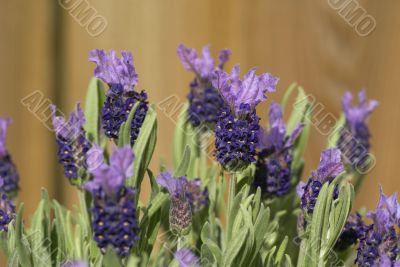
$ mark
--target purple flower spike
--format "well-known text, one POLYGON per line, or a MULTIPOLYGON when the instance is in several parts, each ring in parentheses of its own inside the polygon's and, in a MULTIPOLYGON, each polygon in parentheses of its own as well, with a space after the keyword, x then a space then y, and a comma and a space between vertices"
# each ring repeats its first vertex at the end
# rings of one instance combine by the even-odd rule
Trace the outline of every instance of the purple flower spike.
MULTIPOLYGON (((110 165, 105 164, 104 162, 100 163, 97 161, 93 161, 93 158, 89 158, 90 161, 87 162, 92 175, 93 175, 93 179, 85 183, 84 187, 89 191, 94 192, 101 188, 110 196, 115 195, 123 187, 125 182, 127 178, 133 175, 133 164, 134 156, 132 150, 129 145, 121 148, 114 147, 112 153, 110 160, 110 165), (95 168, 94 164, 98 164, 97 168, 95 168)), ((92 147, 88 154, 94 157, 99 158, 98 154, 100 149, 97 145, 92 147)))
POLYGON ((185 186, 186 188, 187 181, 186 177, 181 177, 177 178, 173 177, 171 173, 169 172, 162 172, 157 178, 157 183, 161 186, 167 189, 170 195, 179 196, 184 194, 185 186))
MULTIPOLYGON (((177 49, 177 53, 185 69, 194 72, 199 78, 203 79, 207 79, 211 77, 212 73, 215 69, 214 62, 210 52, 209 46, 204 46, 202 50, 202 57, 198 56, 195 49, 189 48, 182 44, 180 44, 177 49)), ((220 51, 218 68, 222 69, 224 64, 229 60, 230 50, 224 49, 220 51)))
POLYGON ((254 182, 254 186, 259 187, 269 196, 282 196, 289 192, 291 175, 292 154, 291 148, 293 147, 294 142, 305 125, 299 124, 289 136, 286 134, 286 127, 283 118, 282 110, 279 104, 272 102, 269 113, 269 121, 270 127, 268 130, 260 129, 259 134, 259 139, 258 148, 261 150, 257 152, 257 160, 255 177, 254 182))
POLYGON ((59 163, 63 165, 65 175, 73 183, 78 177, 78 171, 81 169, 86 169, 86 161, 87 153, 91 145, 86 138, 86 133, 84 129, 85 118, 78 102, 75 111, 71 112, 68 121, 62 116, 56 116, 56 107, 53 105, 51 106, 53 114, 53 126, 56 136, 56 141, 58 145, 58 155, 59 163))
POLYGON ((134 86, 138 83, 138 76, 136 72, 135 68, 133 64, 133 57, 131 53, 126 51, 121 52, 121 58, 118 58, 114 50, 110 50, 108 54, 103 50, 95 49, 90 52, 89 56, 89 60, 93 62, 97 65, 94 71, 94 75, 101 80, 109 85, 116 84, 122 85, 123 91, 128 92, 133 91, 134 86))
POLYGON ((19 188, 19 176, 15 165, 7 149, 6 143, 7 131, 8 127, 12 122, 11 118, 0 118, 0 179, 1 177, 0 193, 5 193, 9 197, 13 197, 16 195, 19 188))
POLYGON ((399 194, 393 193, 390 197, 385 196, 381 186, 380 191, 380 197, 377 208, 375 212, 370 212, 366 215, 374 221, 374 225, 379 233, 382 233, 397 225, 400 225, 400 205, 397 199, 399 194))
POLYGON ((169 218, 170 226, 172 230, 179 233, 187 231, 190 227, 193 213, 199 211, 208 204, 208 192, 207 188, 202 189, 200 179, 195 179, 190 181, 189 182, 185 176, 175 178, 170 172, 163 172, 156 179, 159 185, 168 190, 171 202, 169 218))
POLYGON ((3 232, 8 232, 8 227, 10 223, 15 217, 15 206, 12 201, 8 198, 6 194, 2 193, 0 193, 0 232, 5 231, 3 232))
POLYGON ((88 166, 93 178, 84 184, 84 188, 91 193, 93 200, 93 206, 91 210, 92 216, 92 226, 94 234, 93 238, 96 242, 102 253, 105 253, 107 246, 111 246, 120 257, 128 256, 132 248, 138 239, 139 228, 137 224, 135 198, 135 189, 125 185, 126 179, 133 175, 133 164, 134 156, 130 145, 120 148, 114 147, 111 155, 109 164, 104 162, 103 151, 98 145, 94 145, 88 153, 88 166))
POLYGON ((265 73, 257 76, 254 68, 248 71, 244 76, 243 80, 239 80, 239 66, 236 65, 229 74, 221 70, 216 70, 211 78, 213 86, 218 89, 225 99, 234 109, 237 114, 243 111, 242 106, 245 105, 250 106, 250 109, 254 109, 258 104, 266 99, 265 93, 275 91, 277 83, 279 79, 268 73, 265 73))
POLYGON ((378 106, 378 102, 374 100, 366 101, 366 94, 365 90, 361 90, 358 95, 359 103, 360 104, 352 106, 353 98, 351 92, 346 92, 344 96, 342 101, 343 109, 345 113, 346 117, 346 121, 350 124, 351 127, 355 129, 359 123, 364 123, 373 110, 378 106))
POLYGON ((7 131, 8 127, 12 122, 11 118, 0 118, 0 157, 3 157, 8 154, 6 146, 6 141, 7 131))
MULTIPOLYGON (((319 166, 317 170, 312 172, 312 174, 307 183, 300 182, 296 189, 297 193, 301 199, 301 207, 303 211, 309 213, 307 214, 312 214, 320 191, 324 183, 330 183, 337 176, 344 171, 344 167, 341 161, 341 151, 335 148, 325 150, 321 153, 320 162, 319 166)), ((338 190, 335 190, 333 198, 336 198, 338 194, 338 190)))
POLYGON ((143 89, 140 93, 135 91, 134 88, 138 81, 138 77, 133 64, 133 58, 131 52, 121 52, 121 58, 118 58, 115 51, 111 50, 108 54, 103 50, 93 50, 90 54, 89 60, 96 63, 96 67, 94 73, 96 77, 109 85, 109 89, 107 92, 107 97, 102 110, 102 126, 107 137, 117 140, 121 125, 126 121, 130 112, 136 103, 139 103, 130 126, 131 130, 130 142, 132 147, 133 146, 139 134, 140 129, 148 112, 147 94, 143 89))
POLYGON ((366 215, 373 220, 373 224, 368 225, 365 229, 358 246, 356 263, 360 266, 397 266, 399 263, 397 256, 400 252, 400 235, 399 231, 400 215, 400 206, 397 199, 397 192, 388 197, 383 194, 382 187, 380 190, 380 198, 376 211, 371 211, 366 215))
POLYGON ((353 97, 350 92, 346 92, 343 97, 342 104, 346 119, 346 122, 344 126, 340 131, 337 147, 342 151, 344 162, 353 170, 364 172, 363 171, 367 168, 368 164, 370 144, 369 140, 370 136, 369 130, 367 124, 368 117, 378 105, 378 102, 374 100, 366 101, 366 94, 364 90, 359 92, 359 105, 352 105, 353 97))
POLYGON ((84 114, 80 106, 80 103, 77 103, 76 106, 75 111, 71 112, 67 122, 63 116, 56 116, 57 109, 55 105, 51 105, 52 112, 53 116, 53 126, 56 134, 66 139, 72 139, 77 137, 82 134, 82 130, 85 123, 85 119, 84 114))
POLYGON ((202 126, 201 131, 209 130, 213 130, 221 110, 225 105, 224 101, 217 89, 212 86, 210 79, 215 69, 222 69, 225 63, 229 60, 230 50, 226 49, 221 50, 219 56, 219 64, 216 68, 214 65, 214 61, 211 57, 209 47, 205 46, 203 49, 203 58, 198 57, 196 52, 193 48, 188 48, 181 44, 177 49, 177 53, 185 69, 193 72, 197 75, 190 84, 190 92, 187 97, 189 101, 188 116, 189 120, 194 127, 202 126))
POLYGON ((174 257, 178 262, 180 267, 200 267, 200 260, 191 250, 187 249, 181 249, 176 252, 175 251, 174 257))
POLYGON ((342 172, 344 171, 344 167, 342 162, 341 159, 341 154, 340 150, 335 148, 331 148, 326 150, 321 153, 320 163, 318 169, 312 174, 313 178, 321 182, 322 183, 327 181, 331 181, 342 172))

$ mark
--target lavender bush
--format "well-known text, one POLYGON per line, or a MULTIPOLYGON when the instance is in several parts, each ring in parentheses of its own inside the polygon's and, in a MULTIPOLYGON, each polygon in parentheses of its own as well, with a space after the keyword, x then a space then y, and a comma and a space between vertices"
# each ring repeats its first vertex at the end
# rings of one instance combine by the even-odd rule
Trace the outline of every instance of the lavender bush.
POLYGON ((120 58, 115 51, 93 50, 88 58, 95 63, 94 76, 89 85, 84 111, 78 103, 68 119, 58 115, 57 106, 52 106, 55 139, 58 149, 57 155, 66 177, 79 193, 79 208, 70 211, 54 200, 50 200, 44 188, 37 208, 29 221, 23 221, 23 204, 16 201, 19 177, 6 145, 6 133, 11 121, 8 117, 0 120, 0 220, 1 246, 10 266, 218 266, 352 266, 400 266, 400 243, 399 239, 400 209, 396 194, 386 197, 381 190, 377 210, 366 213, 362 210, 352 212, 352 202, 371 164, 370 139, 367 118, 376 107, 378 102, 366 99, 365 91, 359 92, 359 104, 353 104, 351 92, 343 96, 343 115, 330 134, 327 148, 321 152, 320 162, 310 174, 303 174, 304 164, 303 156, 312 123, 313 103, 302 88, 294 84, 289 87, 281 103, 270 102, 268 125, 262 126, 255 107, 267 99, 267 95, 276 91, 279 79, 268 73, 257 74, 256 69, 250 69, 242 78, 237 64, 229 73, 222 70, 230 55, 230 50, 221 50, 218 64, 212 59, 209 47, 204 47, 200 57, 194 49, 179 45, 177 53, 185 69, 191 71, 194 76, 188 87, 188 102, 182 109, 177 124, 172 147, 173 166, 161 164, 158 170, 151 170, 149 166, 157 140, 157 117, 155 106, 148 103, 147 93, 136 88, 139 81, 131 53, 122 51, 120 58), (142 196, 141 189, 144 179, 148 179, 152 188, 146 201, 142 196), (288 111, 288 99, 297 92, 293 111, 288 111), (283 120, 285 112, 289 114, 287 123, 283 120))

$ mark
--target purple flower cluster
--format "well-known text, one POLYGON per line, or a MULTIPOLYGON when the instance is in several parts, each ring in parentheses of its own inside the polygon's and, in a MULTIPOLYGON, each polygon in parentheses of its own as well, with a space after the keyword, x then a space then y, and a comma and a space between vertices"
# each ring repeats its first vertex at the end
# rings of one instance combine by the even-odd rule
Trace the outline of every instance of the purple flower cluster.
POLYGON ((85 118, 78 102, 75 111, 71 112, 67 122, 63 116, 56 116, 56 107, 53 105, 51 106, 53 114, 53 125, 56 135, 56 141, 58 145, 58 157, 59 163, 63 165, 65 175, 73 183, 79 176, 79 170, 83 170, 86 169, 86 163, 87 153, 91 146, 90 142, 86 138, 86 134, 84 128, 85 118))
POLYGON ((185 69, 191 71, 196 75, 194 79, 190 84, 190 92, 188 96, 189 103, 188 116, 189 120, 194 127, 200 126, 206 126, 202 129, 214 129, 219 113, 224 106, 224 102, 217 89, 212 86, 210 79, 215 69, 222 69, 224 65, 229 59, 231 52, 227 49, 221 49, 219 57, 219 63, 217 67, 215 65, 208 46, 203 47, 202 53, 202 57, 199 57, 194 49, 188 48, 182 44, 177 47, 177 53, 185 69))
POLYGON ((391 197, 386 197, 383 193, 381 188, 380 194, 380 198, 376 212, 370 212, 366 215, 373 220, 373 223, 365 227, 363 234, 361 235, 359 245, 358 244, 356 263, 360 266, 400 266, 400 262, 397 258, 400 252, 400 235, 399 231, 400 221, 400 206, 397 199, 397 193, 394 193, 391 197))
POLYGON ((243 80, 239 79, 239 66, 235 66, 229 74, 221 70, 215 70, 211 79, 213 86, 218 89, 225 101, 226 105, 218 119, 215 130, 216 138, 216 145, 215 155, 219 163, 226 169, 232 172, 243 170, 251 163, 255 162, 256 147, 258 143, 259 121, 255 108, 259 103, 266 99, 265 92, 274 92, 279 79, 267 73, 257 76, 255 69, 252 69, 245 74, 243 80))
POLYGON ((82 261, 72 261, 67 262, 60 266, 63 267, 86 267, 89 265, 86 262, 82 261))
MULTIPOLYGON (((5 193, 0 193, 0 232, 5 231, 3 232, 7 232, 9 223, 15 218, 15 207, 13 203, 7 196, 5 193)), ((4 182, 1 178, 0 180, 0 184, 1 186, 4 182)))
POLYGON ((362 219, 361 215, 358 213, 353 213, 355 214, 350 214, 344 227, 336 243, 334 248, 337 250, 345 250, 352 245, 356 244, 360 238, 361 238, 365 231, 367 226, 365 224, 362 219))
POLYGON ((133 89, 138 81, 138 76, 134 67, 132 54, 128 52, 121 52, 121 58, 118 58, 115 51, 111 50, 108 54, 103 50, 94 50, 90 52, 89 60, 96 63, 96 67, 94 71, 95 76, 108 84, 109 88, 102 112, 102 122, 103 128, 107 137, 117 140, 120 127, 127 119, 130 112, 136 103, 139 103, 130 126, 131 130, 130 142, 133 147, 148 110, 148 106, 147 95, 145 91, 137 92, 133 89))
POLYGON ((208 204, 208 192, 207 188, 202 189, 200 179, 195 179, 190 181, 189 182, 185 176, 174 178, 170 172, 162 172, 157 178, 157 183, 164 188, 167 189, 170 195, 171 202, 170 209, 170 216, 169 220, 171 229, 176 232, 179 233, 187 231, 191 224, 193 212, 194 213, 199 211, 208 204))
POLYGON ((15 166, 9 153, 6 147, 6 141, 7 131, 8 127, 12 122, 10 118, 0 118, 0 177, 2 180, 2 184, 0 187, 0 193, 4 193, 10 196, 15 196, 19 188, 19 176, 15 166))
POLYGON ((270 196, 282 196, 289 192, 290 186, 292 156, 291 152, 294 142, 301 132, 304 126, 303 124, 299 124, 290 135, 287 135, 285 124, 284 125, 282 110, 279 104, 273 102, 269 112, 269 118, 270 128, 267 130, 261 128, 259 135, 259 142, 258 147, 260 150, 257 154, 256 173, 255 171, 254 185, 261 188, 262 192, 270 196))
POLYGON ((370 134, 366 121, 371 112, 378 106, 378 102, 374 100, 366 101, 366 92, 363 90, 358 93, 359 105, 352 105, 353 97, 350 92, 346 92, 343 98, 342 103, 346 119, 345 125, 340 131, 340 135, 336 146, 341 150, 345 164, 349 166, 353 169, 363 171, 367 166, 369 154, 370 142, 369 144, 370 134))
POLYGON ((191 250, 187 249, 181 249, 177 251, 176 251, 174 255, 174 257, 179 264, 180 267, 200 267, 200 260, 191 250))
MULTIPOLYGON (((313 213, 318 196, 323 184, 327 182, 329 183, 337 176, 344 171, 344 167, 341 161, 341 152, 335 148, 324 150, 321 154, 319 166, 317 170, 312 172, 311 176, 306 183, 302 182, 299 183, 296 189, 298 195, 301 199, 301 207, 303 211, 308 214, 312 214, 313 213)), ((334 195, 338 194, 337 190, 335 190, 334 195)))
POLYGON ((114 148, 111 156, 109 165, 104 162, 102 149, 98 145, 94 145, 90 151, 88 159, 88 168, 94 178, 84 184, 84 188, 92 194, 93 200, 93 205, 91 210, 92 216, 92 226, 94 234, 94 238, 103 254, 108 246, 112 246, 119 256, 124 257, 128 255, 138 239, 138 234, 139 230, 136 217, 135 192, 134 188, 125 186, 125 180, 133 175, 133 163, 134 157, 131 148, 128 146, 121 148, 114 148))

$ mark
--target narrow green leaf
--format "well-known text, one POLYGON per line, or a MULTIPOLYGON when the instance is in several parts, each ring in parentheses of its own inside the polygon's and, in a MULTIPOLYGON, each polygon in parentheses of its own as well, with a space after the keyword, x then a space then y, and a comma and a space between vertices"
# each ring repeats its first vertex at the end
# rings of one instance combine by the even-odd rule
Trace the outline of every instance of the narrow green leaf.
POLYGON ((282 111, 284 112, 285 109, 287 104, 288 100, 292 94, 297 85, 294 81, 291 85, 290 84, 287 90, 286 90, 281 102, 282 111))
POLYGON ((140 192, 140 187, 144 176, 153 154, 157 138, 157 116, 155 111, 153 107, 149 107, 146 117, 144 121, 140 130, 139 135, 134 145, 133 150, 135 155, 134 170, 134 175, 132 179, 128 179, 127 184, 130 186, 134 186, 138 191, 137 197, 140 192))
POLYGON ((90 81, 88 88, 86 97, 85 108, 85 119, 86 117, 85 129, 89 140, 99 144, 100 142, 99 132, 100 128, 100 117, 102 107, 105 101, 105 91, 103 85, 101 81, 94 77, 90 81))
MULTIPOLYGON (((130 111, 127 119, 125 123, 125 126, 122 131, 122 137, 120 134, 119 139, 122 139, 122 142, 123 146, 132 144, 131 143, 131 127, 132 121, 134 117, 136 111, 140 103, 138 102, 136 102, 130 111)), ((120 133, 121 135, 121 130, 120 133)))
POLYGON ((22 203, 18 211, 16 218, 15 235, 16 245, 16 249, 18 257, 18 260, 21 265, 21 266, 28 267, 32 266, 32 262, 29 253, 31 250, 29 246, 29 243, 24 234, 23 223, 23 216, 24 204, 22 203))
POLYGON ((281 244, 276 254, 275 261, 275 265, 280 266, 281 264, 281 262, 285 254, 284 255, 288 242, 288 238, 286 235, 285 238, 281 244))
POLYGON ((226 250, 223 254, 223 261, 222 266, 231 266, 235 259, 237 255, 241 249, 247 238, 248 230, 246 227, 243 227, 231 241, 227 244, 228 246, 226 250))
POLYGON ((181 161, 174 173, 174 177, 186 176, 188 168, 190 163, 191 153, 190 147, 187 145, 185 148, 181 161))

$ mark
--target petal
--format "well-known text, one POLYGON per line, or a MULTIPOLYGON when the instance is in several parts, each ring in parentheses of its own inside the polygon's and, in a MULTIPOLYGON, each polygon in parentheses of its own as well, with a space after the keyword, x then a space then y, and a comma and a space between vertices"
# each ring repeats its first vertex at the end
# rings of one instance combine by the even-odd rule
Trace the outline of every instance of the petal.
POLYGON ((315 175, 317 179, 321 182, 326 182, 324 181, 330 180, 334 178, 338 175, 344 171, 344 167, 341 161, 341 153, 339 149, 335 148, 330 148, 332 149, 327 149, 322 152, 321 155, 319 167, 314 175, 315 175))
POLYGON ((188 48, 182 44, 180 44, 177 49, 177 53, 185 69, 197 73, 197 69, 195 67, 195 61, 198 57, 195 49, 189 48, 188 48))
POLYGON ((353 97, 349 91, 345 93, 342 100, 342 104, 343 110, 346 116, 346 122, 351 126, 354 130, 359 123, 365 123, 368 117, 378 105, 378 102, 374 100, 366 101, 366 95, 365 90, 361 90, 358 95, 359 101, 359 105, 352 105, 353 97))
POLYGON ((90 149, 88 151, 86 157, 87 157, 86 161, 88 169, 89 172, 92 173, 98 168, 102 165, 105 164, 104 161, 103 150, 99 145, 94 143, 90 149))
POLYGON ((296 192, 299 198, 301 198, 303 196, 305 187, 306 187, 306 183, 302 181, 301 181, 297 184, 296 188, 296 192))
POLYGON ((301 133, 304 128, 305 124, 301 123, 299 123, 292 132, 289 137, 285 145, 285 147, 289 147, 293 146, 294 143, 301 133))
POLYGON ((196 58, 195 61, 195 68, 202 78, 206 78, 210 77, 214 69, 214 61, 211 55, 210 51, 209 46, 204 46, 202 52, 203 57, 201 58, 196 58))
POLYGON ((281 107, 278 103, 274 102, 272 102, 271 105, 269 112, 269 123, 272 128, 273 126, 281 121, 282 121, 283 116, 281 107))
POLYGON ((138 76, 135 70, 133 63, 133 57, 131 53, 124 51, 121 54, 121 58, 118 58, 114 50, 110 50, 108 54, 103 50, 96 49, 91 51, 89 56, 89 60, 96 63, 96 67, 94 71, 95 76, 100 79, 104 82, 108 84, 118 84, 122 85, 125 91, 132 91, 134 86, 138 83, 138 76))
POLYGON ((176 252, 175 251, 174 257, 179 263, 180 267, 195 267, 200 266, 199 264, 200 260, 199 259, 191 250, 187 249, 181 249, 176 252))
POLYGON ((218 67, 222 70, 225 64, 229 59, 231 54, 231 51, 228 49, 222 49, 219 54, 219 63, 218 67))
POLYGON ((134 155, 132 151, 132 148, 128 145, 125 146, 121 148, 115 147, 114 146, 110 160, 110 166, 113 171, 117 174, 119 174, 122 178, 123 176, 123 183, 126 178, 133 176, 133 167, 134 155))

